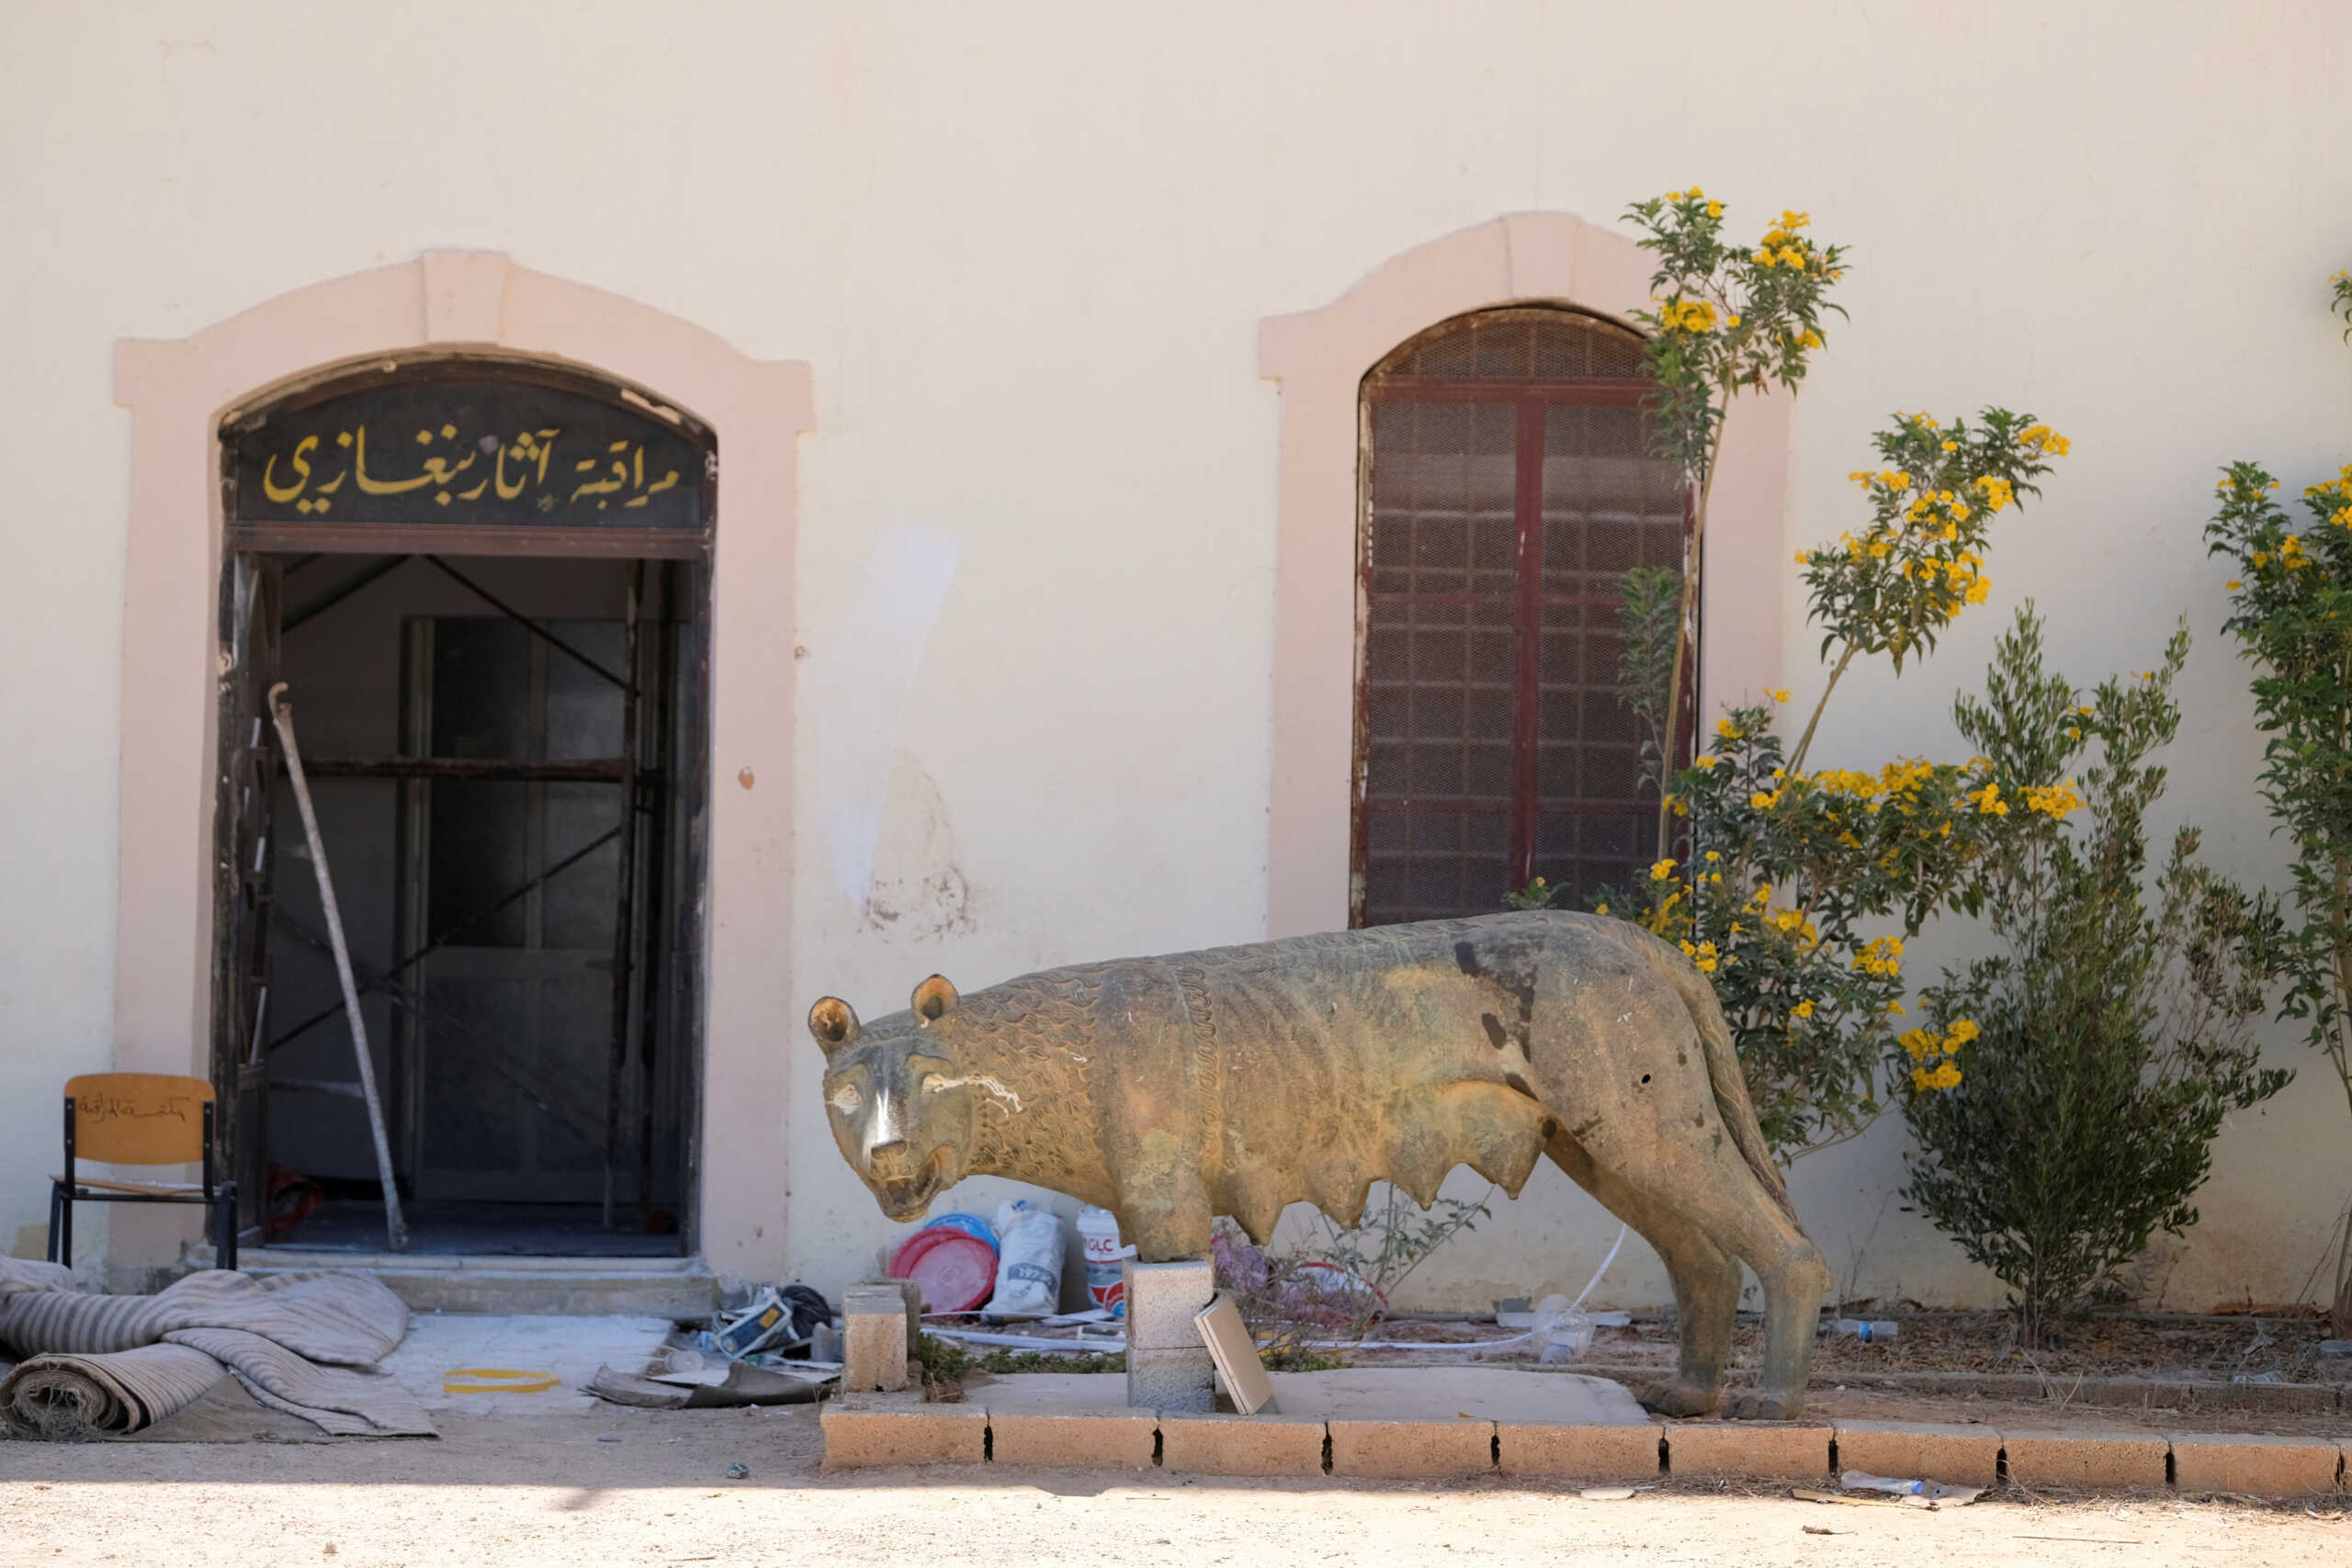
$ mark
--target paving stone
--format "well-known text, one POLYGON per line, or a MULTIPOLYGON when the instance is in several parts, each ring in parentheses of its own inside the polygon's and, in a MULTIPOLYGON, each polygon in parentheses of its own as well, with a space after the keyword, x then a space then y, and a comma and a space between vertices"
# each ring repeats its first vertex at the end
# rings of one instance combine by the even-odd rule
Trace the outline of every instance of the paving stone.
POLYGON ((1883 1477, 1932 1480, 1961 1484, 1992 1486, 1997 1480, 2002 1438, 1998 1430, 1983 1424, 1838 1421, 1835 1424, 1839 1470, 1858 1470, 1883 1477))
POLYGON ((2259 1435, 2184 1434, 2170 1437, 2175 1484, 2183 1489, 2234 1491, 2275 1497, 2335 1491, 2341 1454, 2338 1443, 2327 1439, 2259 1435))
POLYGON ((2066 1430, 2009 1430, 2003 1434, 2010 1480, 2027 1485, 2160 1486, 2165 1484, 2168 1441, 2164 1438, 2151 1433, 2117 1429, 2082 1428, 2066 1430))
POLYGON ((1593 1426, 1503 1422, 1498 1424, 1501 1471, 1510 1473, 1559 1475, 1612 1479, 1652 1478, 1659 1472, 1659 1428, 1649 1424, 1593 1426))
POLYGON ((1129 1469, 1153 1466, 1159 1425, 1154 1410, 1123 1408, 1100 1410, 1023 1414, 989 1411, 990 1453, 996 1464, 1129 1469))
POLYGON ((1196 1343, 1189 1348, 1153 1349, 1130 1348, 1127 1354, 1125 1399, 1129 1406, 1162 1411, 1208 1413, 1215 1410, 1216 1373, 1214 1360, 1205 1346, 1196 1343))
POLYGON ((1670 1472, 1676 1476, 1706 1475, 1821 1478, 1827 1474, 1832 1430, 1829 1427, 1765 1425, 1747 1421, 1715 1424, 1674 1424, 1665 1427, 1670 1472))
POLYGON ((1159 1416, 1162 1466, 1168 1470, 1196 1473, 1242 1475, 1320 1475, 1323 1472, 1325 1423, 1274 1415, 1194 1415, 1162 1411, 1159 1416))
POLYGON ((910 1350, 905 1315, 896 1292, 883 1292, 854 1286, 845 1295, 842 1388, 845 1393, 899 1392, 909 1388, 910 1350))
POLYGON ((1332 1419, 1328 1423, 1333 1474, 1395 1476, 1457 1475, 1484 1472, 1493 1468, 1494 1421, 1457 1418, 1451 1420, 1332 1419))
POLYGON ((1126 1336, 1130 1348, 1159 1349, 1205 1348, 1194 1317, 1216 1295, 1213 1265, 1205 1258, 1145 1265, 1129 1259, 1123 1264, 1126 1336))
POLYGON ((851 1395, 825 1404, 820 1416, 825 1445, 824 1469, 831 1470, 872 1466, 979 1463, 986 1458, 988 1414, 979 1404, 924 1404, 917 1393, 851 1395))

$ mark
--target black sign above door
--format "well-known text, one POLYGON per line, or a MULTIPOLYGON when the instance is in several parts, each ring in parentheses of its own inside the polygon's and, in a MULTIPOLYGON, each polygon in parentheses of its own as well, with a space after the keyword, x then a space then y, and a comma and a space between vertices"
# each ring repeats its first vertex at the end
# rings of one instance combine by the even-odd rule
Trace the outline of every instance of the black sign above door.
POLYGON ((661 535, 662 555, 700 546, 708 530, 716 466, 708 436, 689 420, 620 388, 544 367, 458 361, 363 371, 230 423, 222 431, 226 510, 234 541, 247 546, 374 549, 548 547, 565 534, 596 553, 628 553, 628 540, 661 535))

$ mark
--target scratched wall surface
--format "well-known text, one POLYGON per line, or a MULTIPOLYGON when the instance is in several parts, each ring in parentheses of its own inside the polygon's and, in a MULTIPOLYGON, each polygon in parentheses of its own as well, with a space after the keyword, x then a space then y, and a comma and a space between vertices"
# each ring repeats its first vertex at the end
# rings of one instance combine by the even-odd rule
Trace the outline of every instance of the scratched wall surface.
MULTIPOLYGON (((0 9, 0 461, 11 569, 0 580, 0 711, 15 755, 0 784, 0 1237, 39 1223, 62 1079, 108 1064, 128 422, 109 395, 116 340, 185 335, 301 285, 445 247, 489 249, 691 320, 751 355, 812 364, 820 429, 803 444, 797 615, 801 701, 794 777, 799 836, 790 964, 797 1007, 830 990, 877 1016, 934 968, 970 987, 1041 965, 1263 934, 1278 394, 1256 371, 1259 319, 1323 305, 1386 257, 1503 212, 1551 209, 1609 223, 1629 199, 1702 179, 1746 227, 1791 204, 1854 250, 1843 324, 1797 406, 1790 545, 1833 536, 1855 517, 1844 477, 1889 409, 2026 406, 2073 437, 2075 454, 1995 546, 1993 596, 1923 669, 1849 679, 1815 752, 1826 765, 1958 750, 1946 711, 2018 602, 2040 600, 2058 664, 2083 678, 2146 664, 2177 615, 2197 632, 2168 815, 2194 814, 2229 869, 2272 876, 2278 852, 2251 794, 2259 750, 2198 529, 2219 463, 2257 456, 2299 486, 2352 457, 2352 359, 2325 316, 2324 278, 2352 260, 2352 41, 2334 4, 1853 6, 1757 13, 1734 4, 1209 2, 1175 16, 1066 6, 483 4, 425 0, 400 9, 190 3, 0 9)), ((2223 1135, 2199 1228, 2152 1263, 2147 1292, 2173 1307, 2299 1292, 2347 1193, 2342 1097, 2282 1030, 2276 1060, 2306 1068, 2294 1089, 2223 1135)), ((1799 1170, 1795 1196, 1840 1276, 1928 1300, 1989 1301, 1995 1289, 1895 1201, 1902 1140, 1886 1127, 1799 1170)), ((710 1173, 775 1191, 775 1221, 737 1255, 837 1290, 897 1237, 833 1152, 814 1092, 797 1092, 766 1168, 710 1173)), ((1580 1284, 1615 1228, 1546 1167, 1515 1206, 1415 1276, 1408 1303, 1437 1307, 1580 1284)), ((786 1052, 802 1084, 820 1069, 796 1016, 713 1052, 786 1052)), ((1792 582, 1779 584, 1799 703, 1819 682, 1792 582)), ((1600 1296, 1662 1300, 1655 1262, 1633 1247, 1600 1296)), ((1965 936, 1915 948, 1923 964, 1966 953, 1965 936)), ((947 1201, 987 1212, 999 1195, 978 1183, 947 1201)))

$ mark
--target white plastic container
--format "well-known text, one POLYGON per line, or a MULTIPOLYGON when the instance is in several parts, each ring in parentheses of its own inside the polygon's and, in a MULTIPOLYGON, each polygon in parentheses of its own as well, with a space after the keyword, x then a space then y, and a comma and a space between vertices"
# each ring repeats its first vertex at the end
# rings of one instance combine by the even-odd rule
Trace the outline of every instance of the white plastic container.
POLYGON ((1094 1306, 1118 1316, 1124 1317, 1124 1260, 1135 1254, 1135 1247, 1120 1245, 1116 1215, 1105 1209, 1090 1205, 1083 1207, 1075 1222, 1081 1243, 1089 1294, 1094 1306))

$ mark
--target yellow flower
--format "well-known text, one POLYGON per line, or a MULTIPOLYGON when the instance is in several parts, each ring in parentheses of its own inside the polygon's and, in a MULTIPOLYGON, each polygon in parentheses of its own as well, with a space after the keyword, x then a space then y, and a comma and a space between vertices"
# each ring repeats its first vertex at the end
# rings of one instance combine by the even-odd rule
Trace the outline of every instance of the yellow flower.
POLYGON ((1677 863, 1671 858, 1659 860, 1652 865, 1650 872, 1651 880, 1663 881, 1670 877, 1677 863))
POLYGON ((1737 328, 1741 323, 1742 317, 1736 313, 1730 313, 1726 319, 1726 327, 1731 328, 1737 328))
POLYGON ((1757 792, 1752 794, 1749 802, 1751 808, 1758 810, 1768 810, 1776 806, 1781 794, 1777 792, 1757 792))
POLYGON ((1720 852, 1710 850, 1705 852, 1704 859, 1710 863, 1719 862, 1720 858, 1720 852))
POLYGON ((1595 912, 1600 915, 1606 915, 1610 913, 1610 906, 1604 902, 1596 906, 1595 912))
POLYGON ((1740 738, 1742 732, 1731 719, 1719 719, 1716 728, 1719 736, 1726 739, 1735 739, 1740 738))
POLYGON ((1979 1026, 1971 1020, 1962 1019, 1953 1021, 1949 1032, 1948 1041, 1953 1044, 1963 1044, 1978 1038, 1980 1032, 1979 1026))
POLYGON ((1967 792, 1965 797, 1974 803, 1981 815, 2007 816, 2009 806, 2001 799, 1997 782, 1988 782, 1981 790, 1967 792))
POLYGON ((1823 345, 1823 340, 1817 331, 1808 328, 1800 336, 1798 340, 1800 346, 1808 349, 1820 349, 1823 345))
POLYGON ((1888 1005, 1889 1013, 1895 1016, 1905 1016, 1905 1010, 1903 1003, 1899 1000, 1892 1000, 1888 1005))
POLYGON ((1707 203, 1707 215, 1711 218, 1721 218, 1723 211, 1723 204, 1718 200, 1707 203))
POLYGON ((2226 584, 2227 591, 2237 592, 2243 587, 2240 580, 2230 580, 2226 584))
POLYGON ((1695 184, 1690 186, 1686 194, 1688 198, 1695 200, 1703 197, 1703 190, 1695 184))
POLYGON ((1792 1010, 1792 1016, 1802 1019, 1809 1019, 1815 1010, 1815 1003, 1811 998, 1797 1004, 1792 1010))
POLYGON ((1803 212, 1784 209, 1780 217, 1779 225, 1781 229, 1792 231, 1810 225, 1809 214, 1803 212))
POLYGON ((1712 755, 1700 755, 1693 760, 1693 765, 1702 770, 1711 770, 1717 764, 1718 759, 1712 755))
POLYGON ((1940 450, 1945 453, 1951 453, 1957 451, 1957 442, 1950 440, 1945 440, 1940 445, 1940 450))

